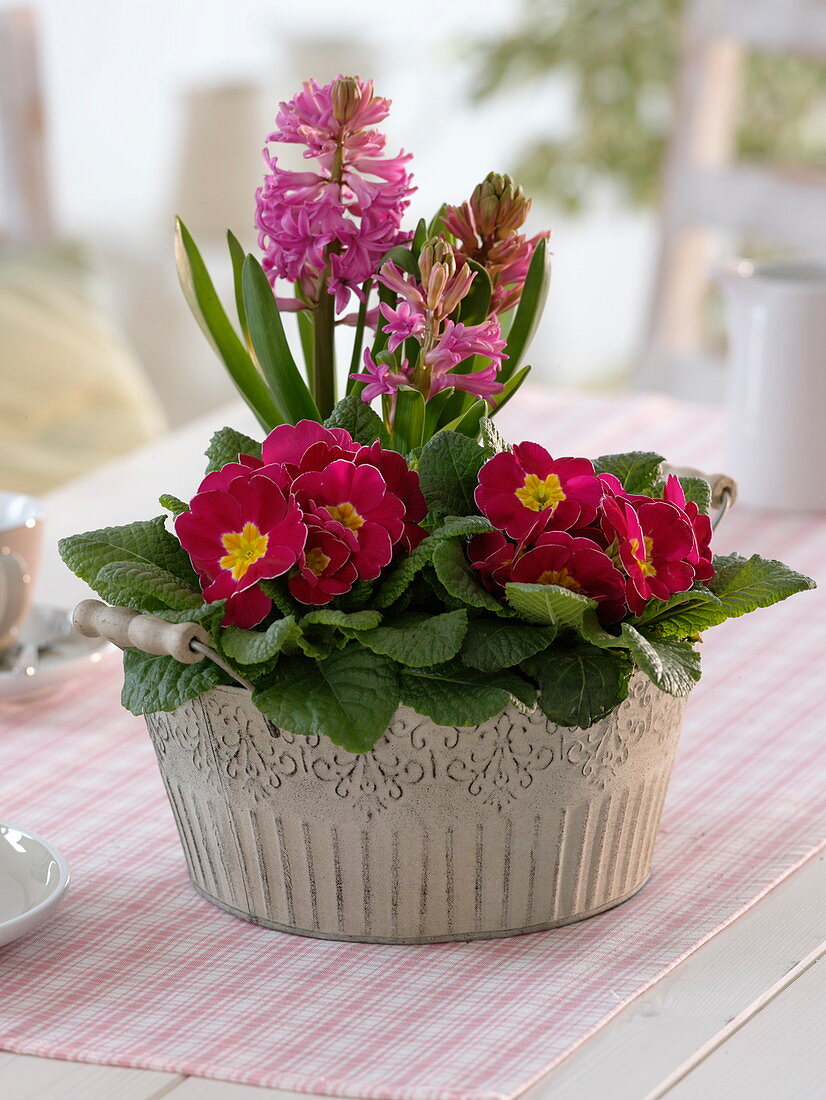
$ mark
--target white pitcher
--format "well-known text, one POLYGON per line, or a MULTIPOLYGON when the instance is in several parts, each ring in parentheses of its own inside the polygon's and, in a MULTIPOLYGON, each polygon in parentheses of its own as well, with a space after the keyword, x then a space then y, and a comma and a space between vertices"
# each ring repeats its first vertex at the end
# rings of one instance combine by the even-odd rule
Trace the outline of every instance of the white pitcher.
POLYGON ((726 302, 729 334, 728 439, 727 471, 738 481, 739 501, 759 507, 798 510, 826 510, 826 264, 803 261, 758 266, 744 261, 720 275, 726 302))

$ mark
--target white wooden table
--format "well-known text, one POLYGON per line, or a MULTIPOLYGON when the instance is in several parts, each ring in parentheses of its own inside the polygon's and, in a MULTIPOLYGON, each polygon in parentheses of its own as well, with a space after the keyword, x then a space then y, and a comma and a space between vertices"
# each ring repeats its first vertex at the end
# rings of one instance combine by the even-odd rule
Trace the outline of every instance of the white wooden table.
MULTIPOLYGON (((628 1006, 523 1096, 528 1100, 644 1100, 667 1096, 672 1100, 815 1100, 826 1095, 826 856, 812 858, 734 922, 628 1006)), ((83 583, 69 575, 57 557, 55 541, 66 534, 158 514, 157 497, 163 491, 188 499, 202 474, 204 447, 213 429, 227 422, 256 435, 253 421, 240 406, 233 406, 187 426, 151 448, 121 460, 49 495, 48 543, 38 593, 41 602, 67 606, 89 594, 83 583)), ((301 1094, 144 1070, 59 1061, 0 1052, 0 1099, 5 1100, 151 1100, 297 1100, 301 1094)))

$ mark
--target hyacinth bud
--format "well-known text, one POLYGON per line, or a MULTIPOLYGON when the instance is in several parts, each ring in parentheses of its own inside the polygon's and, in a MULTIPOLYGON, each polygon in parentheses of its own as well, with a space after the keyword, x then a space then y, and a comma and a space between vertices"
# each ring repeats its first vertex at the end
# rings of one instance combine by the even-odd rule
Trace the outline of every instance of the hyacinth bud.
POLYGON ((485 178, 473 191, 470 201, 470 206, 474 216, 477 232, 484 238, 502 238, 516 232, 523 225, 532 204, 526 197, 521 186, 516 185, 510 176, 491 172, 485 178))
POLYGON ((444 266, 446 270, 446 277, 451 278, 456 272, 456 260, 453 248, 448 242, 441 238, 435 237, 426 242, 422 248, 419 258, 419 267, 423 286, 427 288, 430 284, 432 268, 436 265, 444 266))
POLYGON ((373 81, 362 82, 359 77, 347 77, 341 76, 332 82, 331 99, 334 118, 341 126, 353 118, 359 106, 363 99, 371 99, 373 94, 373 81))
POLYGON ((432 311, 436 311, 441 301, 449 277, 446 265, 442 264, 434 264, 431 269, 429 278, 425 284, 426 298, 426 304, 428 309, 432 311))

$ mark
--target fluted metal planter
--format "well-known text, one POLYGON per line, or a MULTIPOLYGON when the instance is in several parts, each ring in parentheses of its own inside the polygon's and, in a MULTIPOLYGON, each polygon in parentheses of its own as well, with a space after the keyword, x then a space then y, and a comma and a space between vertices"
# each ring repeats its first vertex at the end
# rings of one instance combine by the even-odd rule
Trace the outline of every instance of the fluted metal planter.
POLYGON ((477 728, 442 727, 406 708, 399 708, 384 738, 366 755, 351 755, 323 738, 297 736, 274 727, 259 713, 244 688, 217 687, 172 712, 146 716, 193 882, 199 893, 234 915, 270 928, 314 937, 388 943, 419 943, 515 935, 581 920, 616 905, 638 892, 649 876, 656 833, 677 746, 684 702, 659 692, 641 673, 634 674, 629 697, 611 716, 585 730, 567 729, 549 723, 539 710, 527 717, 512 707, 477 728))

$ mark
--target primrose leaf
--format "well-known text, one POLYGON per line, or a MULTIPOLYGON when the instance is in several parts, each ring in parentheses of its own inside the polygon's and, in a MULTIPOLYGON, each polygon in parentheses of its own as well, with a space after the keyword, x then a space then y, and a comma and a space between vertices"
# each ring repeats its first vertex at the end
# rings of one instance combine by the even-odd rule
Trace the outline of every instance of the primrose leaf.
POLYGON ((628 694, 628 684, 633 665, 629 654, 621 650, 604 650, 584 642, 579 641, 571 646, 556 646, 551 650, 536 655, 522 665, 523 669, 537 681, 540 690, 539 706, 550 720, 562 726, 587 728, 608 715, 628 694))
POLYGON ((127 710, 136 715, 163 711, 171 711, 223 681, 224 674, 212 661, 206 659, 194 664, 183 664, 168 656, 159 656, 148 654, 139 649, 129 648, 124 651, 124 681, 121 698, 122 704, 127 710))
POLYGON ((474 494, 478 481, 479 471, 489 455, 476 441, 462 434, 442 429, 425 444, 419 457, 418 469, 421 489, 427 502, 430 513, 438 518, 449 515, 462 516, 477 513, 474 494))
MULTIPOLYGON (((165 517, 160 516, 147 521, 139 521, 123 526, 105 528, 67 537, 59 541, 58 548, 64 563, 107 602, 117 603, 123 594, 123 586, 120 578, 114 580, 100 573, 111 562, 133 562, 145 567, 158 568, 172 575, 186 588, 198 591, 200 587, 198 578, 179 542, 165 527, 165 517)), ((124 605, 140 610, 157 610, 146 605, 147 596, 136 596, 124 605)), ((163 606, 159 598, 154 600, 155 606, 163 606)))
POLYGON ((371 407, 355 394, 349 394, 337 403, 324 423, 326 428, 341 428, 349 432, 355 442, 368 446, 378 440, 384 448, 390 448, 390 439, 382 420, 371 407))
POLYGON ((174 610, 193 610, 199 608, 204 602, 200 592, 190 585, 184 583, 168 571, 149 562, 127 561, 110 561, 101 567, 97 577, 97 584, 108 593, 106 599, 115 604, 145 611, 153 611, 163 608, 174 610))
POLYGON ((295 640, 298 630, 295 619, 290 616, 275 621, 264 631, 252 630, 230 627, 224 630, 221 637, 221 648, 225 655, 240 665, 250 665, 263 664, 279 654, 286 643, 295 640))
POLYGON ((162 494, 159 498, 160 505, 171 513, 175 517, 189 510, 189 505, 183 501, 171 494, 162 494))
POLYGON ((434 668, 406 669, 400 672, 401 702, 440 725, 467 727, 479 724, 498 714, 512 704, 524 713, 530 713, 536 706, 536 689, 516 671, 485 673, 464 667, 460 662, 456 661, 434 668))
POLYGON ((206 451, 208 462, 206 473, 212 472, 221 468, 228 463, 237 462, 240 455, 248 455, 260 459, 262 445, 250 437, 230 427, 224 427, 214 432, 206 451))
POLYGON ((482 444, 493 454, 505 452, 510 450, 509 445, 493 421, 493 420, 486 416, 481 418, 479 425, 481 440, 482 444))
POLYGON ((377 627, 382 620, 379 611, 367 609, 348 613, 341 610, 326 608, 320 608, 307 614, 301 619, 302 628, 312 625, 330 626, 351 632, 358 633, 371 630, 377 627))
POLYGON ((522 619, 537 623, 554 626, 558 632, 569 628, 582 634, 584 618, 598 606, 596 601, 564 587, 551 585, 511 582, 506 585, 506 599, 522 619))
POLYGON ((798 592, 814 589, 816 585, 812 579, 793 570, 782 562, 763 558, 756 554, 747 559, 737 554, 714 558, 715 575, 709 583, 709 588, 720 601, 724 619, 738 617, 749 612, 775 604, 798 592))
POLYGON ((406 557, 402 558, 400 562, 387 573, 377 589, 374 600, 375 606, 380 609, 388 607, 403 596, 421 569, 430 563, 435 545, 434 541, 431 537, 424 540, 406 557))
POLYGON ((545 649, 552 643, 556 635, 556 627, 531 624, 514 621, 483 617, 470 620, 462 649, 462 659, 466 665, 484 671, 493 671, 515 667, 528 658, 545 649))
POLYGON ((463 609, 438 615, 431 615, 424 613, 408 613, 360 635, 359 642, 374 652, 388 656, 400 664, 410 667, 423 667, 441 664, 455 657, 460 648, 467 629, 467 613, 463 609))
POLYGON ((450 595, 462 603, 470 607, 485 609, 503 617, 508 617, 512 614, 509 608, 481 585, 470 567, 460 537, 438 539, 432 553, 432 561, 438 579, 450 595))
POLYGON ((663 456, 650 452, 630 452, 624 453, 604 455, 593 461, 596 473, 608 473, 617 477, 627 492, 636 495, 655 495, 661 483, 663 456))
POLYGON ((275 725, 292 733, 307 736, 326 736, 334 743, 353 753, 369 751, 385 732, 398 705, 399 689, 396 668, 392 661, 373 653, 354 642, 320 660, 297 657, 280 660, 264 685, 253 693, 253 702, 275 725))

